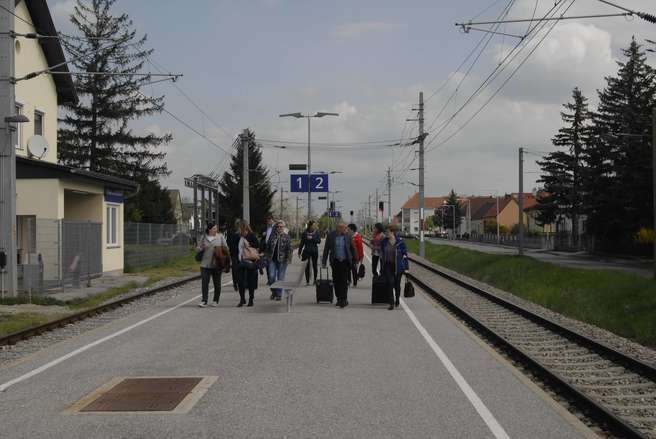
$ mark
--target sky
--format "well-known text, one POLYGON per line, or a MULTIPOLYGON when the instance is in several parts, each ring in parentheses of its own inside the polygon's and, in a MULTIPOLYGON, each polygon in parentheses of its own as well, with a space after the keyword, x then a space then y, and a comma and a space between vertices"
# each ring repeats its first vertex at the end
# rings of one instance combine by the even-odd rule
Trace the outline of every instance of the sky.
MULTIPOLYGON (((276 144, 308 141, 306 120, 277 117, 282 113, 338 112, 340 116, 312 120, 312 170, 343 172, 331 176, 330 185, 343 212, 358 211, 371 194, 386 193, 386 172, 391 167, 393 213, 417 190, 418 164, 414 146, 395 147, 386 145, 417 136, 417 123, 405 120, 415 118, 419 92, 424 91, 426 128, 429 133, 425 162, 427 196, 441 196, 452 189, 463 195, 485 195, 518 191, 518 147, 527 147, 524 182, 526 191, 536 188, 539 155, 554 149, 550 140, 560 126, 561 105, 570 99, 573 87, 579 87, 595 107, 597 91, 605 86, 604 76, 615 75, 622 48, 629 46, 632 36, 643 45, 646 39, 656 40, 656 26, 635 17, 596 18, 561 21, 548 33, 546 26, 521 53, 512 49, 520 39, 497 34, 472 52, 486 34, 472 30, 466 34, 453 23, 497 19, 509 0, 404 0, 337 0, 329 2, 310 0, 117 0, 114 10, 128 13, 139 33, 148 35, 148 45, 155 50, 152 59, 166 71, 183 74, 176 88, 166 82, 146 87, 144 94, 166 95, 166 108, 228 152, 236 135, 247 127, 254 131, 257 138, 276 140, 276 144), (518 53, 518 57, 472 99, 473 93, 504 59, 518 53), (391 143, 361 144, 391 139, 391 143), (338 149, 320 143, 340 143, 338 149), (459 71, 459 67, 470 53, 474 53, 459 71), (360 147, 345 147, 360 142, 360 147)), ((225 152, 164 113, 135 123, 135 130, 174 134, 174 140, 166 148, 170 176, 162 182, 170 188, 183 188, 183 177, 227 168, 225 152)), ((306 163, 307 149, 287 143, 289 149, 264 148, 264 162, 289 191, 288 163, 306 163)), ((506 17, 510 20, 544 16, 554 5, 554 0, 515 0, 506 17)), ((58 30, 68 33, 74 32, 68 20, 76 0, 52 0, 48 1, 58 30)), ((576 0, 566 16, 614 13, 621 12, 596 0, 576 0)), ((651 0, 616 0, 622 6, 656 15, 656 4, 651 0)), ((503 25, 496 30, 509 34, 524 35, 529 23, 503 25)), ((145 71, 156 71, 153 65, 145 65, 145 71)), ((315 212, 325 205, 315 202, 315 212)))

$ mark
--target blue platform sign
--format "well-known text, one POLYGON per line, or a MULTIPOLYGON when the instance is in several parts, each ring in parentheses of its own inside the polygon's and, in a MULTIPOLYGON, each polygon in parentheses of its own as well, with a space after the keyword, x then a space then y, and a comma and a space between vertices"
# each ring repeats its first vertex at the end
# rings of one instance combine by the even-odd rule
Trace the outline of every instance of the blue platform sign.
POLYGON ((337 211, 330 211, 329 213, 329 217, 332 218, 341 218, 341 212, 337 211))
MULTIPOLYGON (((311 174, 311 192, 329 192, 329 180, 327 174, 311 174)), ((292 174, 290 181, 290 192, 308 192, 308 174, 292 174)))

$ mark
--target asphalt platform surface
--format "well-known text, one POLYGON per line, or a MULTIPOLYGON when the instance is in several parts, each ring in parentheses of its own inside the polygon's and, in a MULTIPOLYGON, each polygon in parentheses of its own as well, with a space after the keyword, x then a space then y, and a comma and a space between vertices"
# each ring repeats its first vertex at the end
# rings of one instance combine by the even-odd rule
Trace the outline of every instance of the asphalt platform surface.
POLYGON ((313 286, 296 289, 294 311, 287 314, 284 302, 271 301, 265 284, 258 289, 254 308, 236 308, 238 297, 231 286, 224 286, 219 308, 199 309, 194 291, 50 347, 0 371, 0 387, 17 379, 0 394, 0 438, 431 438, 576 438, 590 433, 463 328, 419 291, 416 297, 405 300, 400 308, 390 312, 385 305, 371 305, 369 265, 366 278, 355 289, 351 288, 348 308, 340 309, 331 304, 316 304, 313 286), (215 376, 219 378, 187 414, 62 414, 67 408, 114 378, 139 376, 215 376))

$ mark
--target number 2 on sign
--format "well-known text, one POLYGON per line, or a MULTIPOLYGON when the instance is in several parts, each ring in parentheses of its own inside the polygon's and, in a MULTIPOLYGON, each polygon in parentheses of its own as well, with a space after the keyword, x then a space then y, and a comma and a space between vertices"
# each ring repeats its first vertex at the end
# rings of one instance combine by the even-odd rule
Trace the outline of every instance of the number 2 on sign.
POLYGON ((323 177, 318 177, 317 180, 316 189, 324 189, 323 184, 324 180, 323 177))

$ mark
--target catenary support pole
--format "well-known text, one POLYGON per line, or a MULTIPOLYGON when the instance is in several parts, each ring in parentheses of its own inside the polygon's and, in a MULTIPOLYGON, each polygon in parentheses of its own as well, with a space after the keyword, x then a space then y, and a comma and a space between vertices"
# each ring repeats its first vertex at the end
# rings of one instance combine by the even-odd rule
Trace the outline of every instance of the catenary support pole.
POLYGON ((652 167, 653 183, 652 187, 653 195, 654 229, 655 238, 653 243, 654 249, 654 278, 656 278, 656 107, 653 108, 652 123, 652 167))
POLYGON ((200 192, 201 196, 201 222, 200 220, 201 231, 205 231, 204 230, 207 224, 206 200, 206 195, 205 188, 201 183, 201 188, 200 192))
POLYGON ((420 139, 419 148, 419 197, 420 233, 419 254, 421 257, 425 257, 425 236, 424 232, 425 228, 425 199, 424 174, 425 170, 424 159, 424 105, 423 92, 420 92, 419 97, 419 141, 420 139))
POLYGON ((193 220, 194 236, 197 243, 199 238, 199 228, 198 223, 199 225, 198 206, 198 183, 197 178, 195 175, 193 178, 193 220))
POLYGON ((521 257, 524 253, 523 244, 524 227, 523 194, 523 158, 524 148, 520 147, 519 150, 519 187, 518 200, 519 208, 518 231, 518 253, 521 257))
POLYGON ((3 275, 4 288, 11 296, 15 296, 17 291, 17 259, 16 226, 16 154, 14 145, 15 127, 14 125, 4 121, 5 117, 15 115, 15 85, 7 79, 15 77, 14 38, 9 35, 14 31, 14 22, 15 0, 0 0, 0 32, 0 75, 3 79, 0 83, 0 122, 2 129, 0 144, 0 249, 6 253, 6 265, 3 275))
POLYGON ((379 198, 379 193, 378 189, 376 189, 375 196, 375 200, 376 218, 376 222, 379 222, 380 203, 379 198))
POLYGON ((387 174, 387 183, 388 201, 388 205, 387 209, 388 213, 387 218, 388 224, 392 224, 392 217, 391 196, 391 188, 392 184, 391 171, 391 167, 388 167, 387 174))
POLYGON ((248 130, 244 128, 241 138, 243 158, 243 169, 242 173, 243 189, 243 211, 242 216, 245 221, 250 224, 250 205, 249 188, 250 184, 249 179, 250 170, 249 165, 249 158, 250 142, 248 130))

